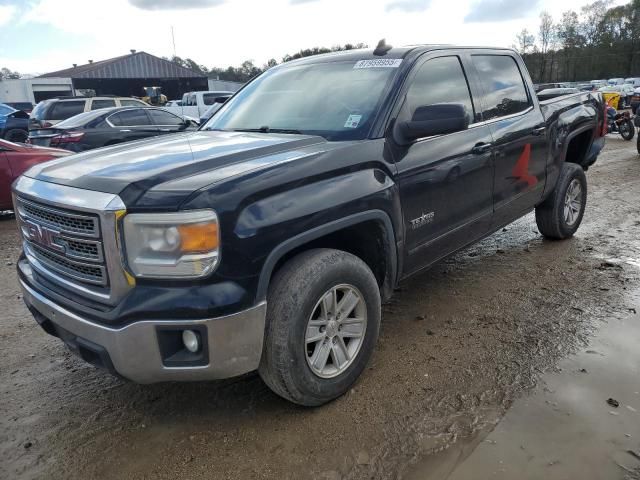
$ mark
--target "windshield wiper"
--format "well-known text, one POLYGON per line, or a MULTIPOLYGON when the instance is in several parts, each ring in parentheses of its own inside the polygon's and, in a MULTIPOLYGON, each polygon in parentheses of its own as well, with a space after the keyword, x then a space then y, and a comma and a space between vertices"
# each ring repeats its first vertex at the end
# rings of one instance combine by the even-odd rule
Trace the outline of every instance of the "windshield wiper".
POLYGON ((259 128, 245 128, 233 129, 233 131, 242 132, 249 132, 270 133, 274 133, 297 134, 301 134, 301 131, 296 129, 275 128, 271 128, 268 126, 263 126, 259 128))

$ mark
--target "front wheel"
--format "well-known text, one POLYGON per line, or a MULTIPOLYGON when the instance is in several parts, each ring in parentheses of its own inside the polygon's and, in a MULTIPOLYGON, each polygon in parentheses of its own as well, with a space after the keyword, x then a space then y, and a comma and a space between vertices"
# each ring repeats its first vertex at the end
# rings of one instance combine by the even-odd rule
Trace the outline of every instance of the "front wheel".
POLYGON ((633 139, 635 133, 635 129, 633 123, 630 119, 626 119, 618 126, 619 132, 623 139, 629 141, 633 139))
POLYGON ((579 165, 571 163, 565 163, 562 167, 555 189, 543 203, 537 206, 535 212, 537 225, 541 234, 548 238, 557 240, 569 238, 574 235, 581 223, 585 211, 587 196, 587 183, 584 171, 579 165))
POLYGON ((264 382, 278 395, 297 404, 308 406, 318 406, 337 398, 347 391, 363 371, 373 351, 377 340, 381 315, 381 302, 378 284, 369 267, 357 257, 343 251, 328 249, 314 249, 298 255, 285 264, 276 274, 269 289, 267 300, 267 321, 264 346, 259 372, 264 382))

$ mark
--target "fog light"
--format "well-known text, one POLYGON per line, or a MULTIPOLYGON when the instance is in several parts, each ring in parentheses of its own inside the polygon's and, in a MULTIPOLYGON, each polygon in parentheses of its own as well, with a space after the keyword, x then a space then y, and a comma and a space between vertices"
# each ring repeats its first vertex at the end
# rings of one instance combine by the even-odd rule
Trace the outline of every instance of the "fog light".
POLYGON ((200 349, 200 341, 199 334, 192 330, 184 330, 182 334, 182 338, 185 348, 189 351, 193 353, 197 353, 200 349))

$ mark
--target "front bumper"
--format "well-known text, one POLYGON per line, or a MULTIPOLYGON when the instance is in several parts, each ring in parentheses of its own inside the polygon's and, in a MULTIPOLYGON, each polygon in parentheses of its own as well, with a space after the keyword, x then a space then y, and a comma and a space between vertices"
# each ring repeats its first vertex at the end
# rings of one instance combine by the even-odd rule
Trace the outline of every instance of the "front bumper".
POLYGON ((261 303, 247 310, 223 317, 193 320, 146 320, 133 323, 120 328, 112 328, 92 322, 58 305, 33 289, 24 280, 20 279, 25 302, 45 331, 64 340, 69 347, 90 363, 106 368, 132 381, 145 384, 166 381, 196 381, 228 378, 246 373, 257 369, 261 358, 266 314, 266 303, 261 303), (198 365, 176 366, 174 361, 169 367, 161 352, 159 332, 172 328, 185 329, 191 326, 201 331, 206 355, 205 361, 198 365))

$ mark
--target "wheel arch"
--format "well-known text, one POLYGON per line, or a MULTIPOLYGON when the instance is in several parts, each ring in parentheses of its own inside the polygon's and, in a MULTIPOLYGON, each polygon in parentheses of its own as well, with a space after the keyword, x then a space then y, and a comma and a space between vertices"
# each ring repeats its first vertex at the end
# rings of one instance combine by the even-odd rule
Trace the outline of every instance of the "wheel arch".
POLYGON ((321 225, 291 238, 276 246, 267 257, 260 273, 256 297, 256 302, 265 301, 270 282, 273 276, 284 263, 295 255, 311 248, 326 247, 334 248, 349 252, 359 257, 370 267, 377 279, 383 300, 389 298, 397 281, 398 265, 396 238, 392 222, 387 213, 381 210, 369 210, 321 225), (357 233, 354 238, 344 243, 340 242, 347 233, 357 233), (362 237, 370 232, 375 235, 367 242, 362 242, 362 237), (383 245, 382 251, 377 249, 381 240, 383 245), (382 270, 379 264, 380 259, 384 261, 382 270))

